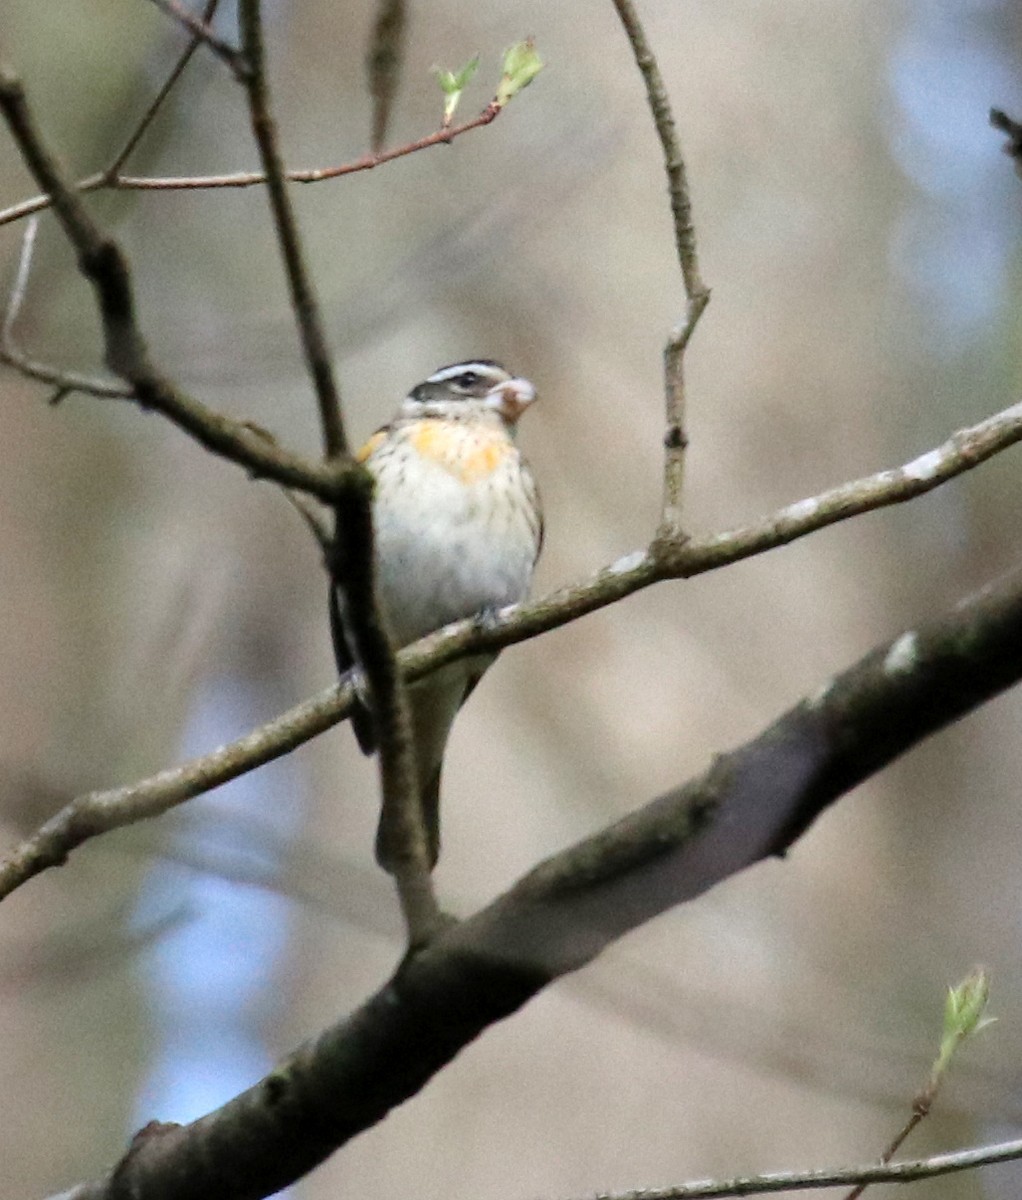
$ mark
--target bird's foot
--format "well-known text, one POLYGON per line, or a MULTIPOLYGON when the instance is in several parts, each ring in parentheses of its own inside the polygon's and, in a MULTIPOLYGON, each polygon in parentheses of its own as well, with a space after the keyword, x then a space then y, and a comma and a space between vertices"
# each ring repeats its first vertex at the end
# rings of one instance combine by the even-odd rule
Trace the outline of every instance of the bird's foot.
POLYGON ((476 613, 473 618, 473 623, 476 629, 483 633, 492 632, 500 627, 505 609, 494 606, 487 606, 476 613))

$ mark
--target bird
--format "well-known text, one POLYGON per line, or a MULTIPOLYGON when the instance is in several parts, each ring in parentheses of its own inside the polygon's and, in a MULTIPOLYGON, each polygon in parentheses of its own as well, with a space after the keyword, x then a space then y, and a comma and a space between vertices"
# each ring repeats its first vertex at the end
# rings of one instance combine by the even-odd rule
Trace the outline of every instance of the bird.
MULTIPOLYGON (((402 647, 458 619, 488 614, 526 599, 544 537, 542 506, 533 473, 516 444, 518 419, 537 397, 535 386, 492 359, 474 359, 442 366, 408 392, 394 419, 373 434, 355 455, 374 478, 372 510, 378 601, 396 648, 402 647)), ((435 867, 440 852, 440 782, 446 745, 456 715, 497 655, 492 651, 450 663, 409 687, 412 733, 430 871, 435 867)), ((336 582, 331 587, 330 619, 337 665, 342 674, 355 664, 351 641, 345 631, 343 596, 336 582)), ((377 742, 369 699, 359 694, 351 718, 361 751, 374 754, 377 742)), ((378 834, 377 857, 384 862, 378 834)))

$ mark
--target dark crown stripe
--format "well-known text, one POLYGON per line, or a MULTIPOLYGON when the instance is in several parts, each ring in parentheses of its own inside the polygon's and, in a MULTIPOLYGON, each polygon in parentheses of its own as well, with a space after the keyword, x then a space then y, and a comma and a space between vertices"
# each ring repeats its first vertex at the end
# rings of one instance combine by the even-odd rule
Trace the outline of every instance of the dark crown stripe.
POLYGON ((473 371, 484 376, 490 376, 496 373, 507 375, 506 369, 499 363, 493 360, 475 359, 447 365, 439 368, 427 379, 427 383, 440 383, 450 380, 467 371, 473 371))

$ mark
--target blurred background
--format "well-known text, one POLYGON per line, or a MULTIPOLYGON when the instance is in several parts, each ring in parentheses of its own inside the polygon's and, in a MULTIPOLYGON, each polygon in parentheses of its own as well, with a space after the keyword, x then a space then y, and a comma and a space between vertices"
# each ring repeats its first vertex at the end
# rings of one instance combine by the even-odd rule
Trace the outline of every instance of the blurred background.
MULTIPOLYGON (((901 1123, 935 1052, 944 988, 979 961, 991 969, 996 1026, 967 1050, 933 1117, 905 1149, 920 1154, 1018 1132, 1022 1119, 1021 695, 1012 693, 927 744, 830 811, 783 863, 767 863, 652 924, 482 1038, 415 1098, 292 1191, 301 1200, 414 1194, 422 1200, 518 1200, 677 1183, 687 1178, 873 1159, 901 1123)), ((743 4, 642 0, 641 9, 669 85, 688 161, 703 270, 714 297, 689 353, 688 526, 699 533, 725 528, 847 479, 900 462, 1016 399, 1021 188, 986 121, 991 104, 1022 116, 1022 16, 1009 0, 765 0, 743 4)), ((546 500, 547 542, 536 590, 576 580, 648 540, 660 500, 661 344, 683 308, 658 149, 638 74, 609 2, 411 2, 407 59, 389 142, 405 142, 437 127, 441 98, 429 68, 483 59, 461 115, 487 103, 505 46, 532 33, 548 68, 493 126, 377 171, 294 190, 354 436, 368 435, 437 364, 482 354, 535 379, 542 398, 521 429, 546 500)), ((39 1196, 106 1169, 145 1120, 187 1121, 225 1100, 382 983, 402 950, 394 897, 372 860, 375 773, 343 726, 290 757, 161 820, 89 844, 3 903, 0 924, 0 1116, 3 1196, 39 1196)), ((121 404, 74 396, 54 410, 42 389, 3 373, 0 451, 0 833, 9 847, 74 793, 133 780, 231 739, 334 680, 317 548, 278 491, 207 455, 169 425, 121 404)), ((1018 561, 1018 451, 909 506, 858 520, 724 572, 652 590, 503 655, 458 721, 446 771, 442 898, 468 914, 537 861, 698 771, 874 645, 947 606, 1018 561)), ((158 364, 211 405, 266 426, 291 446, 315 453, 319 436, 261 191, 94 196, 92 210, 117 232, 134 263, 145 329, 158 364)), ((107 163, 184 44, 180 30, 140 0, 1 1, 3 58, 23 75, 40 122, 76 174, 107 163)), ((374 4, 268 4, 268 42, 288 163, 329 166, 365 152, 371 117, 363 64, 374 4)), ((240 93, 213 57, 200 53, 128 168, 137 173, 203 173, 253 167, 240 93)), ((51 220, 44 221, 19 338, 42 358, 86 370, 99 362, 91 296, 51 220)), ((924 1196, 1016 1195, 1019 1179, 1006 1167, 918 1186, 924 1196)), ((0 207, 36 190, 0 135, 0 207)), ((20 228, 0 228, 0 269, 13 278, 20 228)))

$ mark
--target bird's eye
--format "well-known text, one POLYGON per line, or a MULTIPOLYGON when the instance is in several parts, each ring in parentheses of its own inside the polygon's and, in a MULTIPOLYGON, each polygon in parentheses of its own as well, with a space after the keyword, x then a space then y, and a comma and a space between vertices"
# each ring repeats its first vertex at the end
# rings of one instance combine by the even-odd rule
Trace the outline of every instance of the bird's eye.
POLYGON ((480 376, 477 372, 471 371, 466 371, 457 376, 454 382, 461 388, 469 389, 478 385, 481 380, 480 376))

